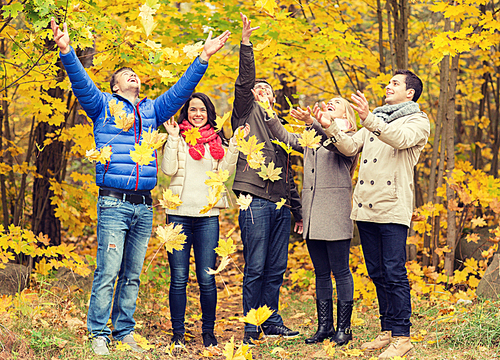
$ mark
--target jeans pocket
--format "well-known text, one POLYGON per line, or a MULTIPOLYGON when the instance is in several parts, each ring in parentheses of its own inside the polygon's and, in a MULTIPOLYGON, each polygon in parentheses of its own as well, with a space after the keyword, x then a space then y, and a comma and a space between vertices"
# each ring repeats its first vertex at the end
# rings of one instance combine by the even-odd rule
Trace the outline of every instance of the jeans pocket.
POLYGON ((102 209, 115 208, 119 208, 123 203, 123 201, 119 199, 113 197, 105 196, 100 196, 98 200, 98 206, 102 209))

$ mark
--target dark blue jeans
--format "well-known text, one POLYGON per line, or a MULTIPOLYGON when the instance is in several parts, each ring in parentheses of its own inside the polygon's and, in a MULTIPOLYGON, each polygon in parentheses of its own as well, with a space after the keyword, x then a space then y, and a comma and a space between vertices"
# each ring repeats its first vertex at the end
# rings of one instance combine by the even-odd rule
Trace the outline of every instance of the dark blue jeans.
POLYGON ((352 274, 349 265, 350 245, 351 239, 334 241, 316 240, 307 239, 306 242, 311 259, 313 263, 316 277, 316 295, 318 300, 327 300, 332 299, 333 293, 333 289, 331 275, 333 273, 335 280, 337 292, 337 299, 340 301, 353 301, 354 286, 352 274))
MULTIPOLYGON (((243 284, 243 310, 245 315, 251 310, 266 305, 274 311, 264 325, 283 325, 283 320, 278 313, 280 288, 283 281, 283 276, 287 268, 288 248, 290 230, 291 214, 289 209, 285 207, 277 210, 275 203, 261 198, 254 198, 248 210, 240 210, 239 217, 239 224, 241 231, 241 236, 244 247, 243 251, 245 262, 243 284)), ((258 331, 255 325, 245 324, 245 331, 258 331)))
POLYGON ((87 326, 91 337, 104 336, 109 340, 111 331, 107 324, 111 311, 111 318, 114 329, 112 333, 115 340, 120 340, 134 330, 135 324, 134 315, 139 288, 142 267, 152 229, 153 219, 153 213, 152 206, 144 204, 134 204, 108 196, 99 196, 97 204, 97 247, 96 264, 87 319, 87 326))
POLYGON ((405 266, 406 260, 406 242, 408 230, 407 226, 399 224, 362 222, 358 221, 357 224, 359 232, 364 256, 368 272, 376 287, 379 307, 381 326, 381 331, 392 331, 392 336, 410 336, 410 324, 411 308, 410 287, 405 266))
POLYGON ((171 279, 169 295, 169 303, 171 314, 171 320, 174 333, 184 333, 185 329, 186 289, 189 276, 189 264, 191 247, 193 247, 195 259, 197 280, 199 285, 202 314, 202 332, 213 332, 216 317, 217 289, 214 275, 208 275, 206 269, 211 268, 215 270, 216 256, 214 249, 218 246, 219 234, 219 216, 207 217, 195 217, 167 215, 167 223, 182 224, 183 232, 187 237, 183 249, 179 251, 174 250, 172 254, 168 253, 168 257, 171 274, 171 279))

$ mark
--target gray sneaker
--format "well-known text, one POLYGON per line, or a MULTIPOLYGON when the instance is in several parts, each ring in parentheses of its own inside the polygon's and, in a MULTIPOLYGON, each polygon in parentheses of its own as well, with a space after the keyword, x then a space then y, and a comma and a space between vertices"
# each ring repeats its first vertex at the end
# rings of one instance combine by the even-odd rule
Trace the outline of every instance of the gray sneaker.
POLYGON ((92 339, 92 349, 96 355, 109 355, 109 352, 106 338, 102 336, 99 336, 92 339))
POLYGON ((139 353, 142 353, 146 351, 138 345, 133 336, 134 332, 132 332, 121 339, 122 343, 127 344, 131 347, 132 351, 139 353))

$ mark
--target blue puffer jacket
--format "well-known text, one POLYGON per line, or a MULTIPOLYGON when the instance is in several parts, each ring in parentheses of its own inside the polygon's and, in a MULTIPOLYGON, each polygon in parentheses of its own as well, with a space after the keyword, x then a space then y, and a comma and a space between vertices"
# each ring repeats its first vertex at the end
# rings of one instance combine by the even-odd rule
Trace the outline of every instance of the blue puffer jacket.
POLYGON ((92 119, 94 127, 94 136, 97 149, 112 145, 111 159, 106 164, 96 163, 96 184, 99 186, 116 188, 131 191, 142 191, 154 189, 157 181, 157 163, 155 150, 155 160, 147 165, 140 166, 131 159, 130 154, 136 143, 141 143, 142 133, 151 127, 155 130, 177 112, 190 96, 206 71, 208 65, 202 64, 197 57, 181 78, 166 92, 154 100, 144 98, 135 105, 121 96, 100 91, 90 78, 77 57, 73 49, 67 54, 60 53, 60 57, 72 84, 73 91, 88 116, 92 119), (123 108, 128 114, 133 113, 135 117, 134 126, 127 132, 117 128, 114 120, 109 111, 109 102, 113 99, 124 104, 123 108))

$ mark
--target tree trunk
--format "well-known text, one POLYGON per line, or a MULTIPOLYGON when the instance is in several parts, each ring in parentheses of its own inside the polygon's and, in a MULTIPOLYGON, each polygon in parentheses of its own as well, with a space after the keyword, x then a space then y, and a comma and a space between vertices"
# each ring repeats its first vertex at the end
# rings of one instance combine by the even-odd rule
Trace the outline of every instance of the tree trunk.
POLYGON ((394 22, 395 50, 396 61, 396 65, 398 69, 408 69, 408 29, 409 9, 409 5, 408 0, 390 0, 394 22))
POLYGON ((383 31, 383 10, 381 4, 381 0, 377 0, 377 16, 379 31, 379 38, 378 42, 379 48, 379 71, 381 74, 385 74, 385 65, 384 52, 383 31))

